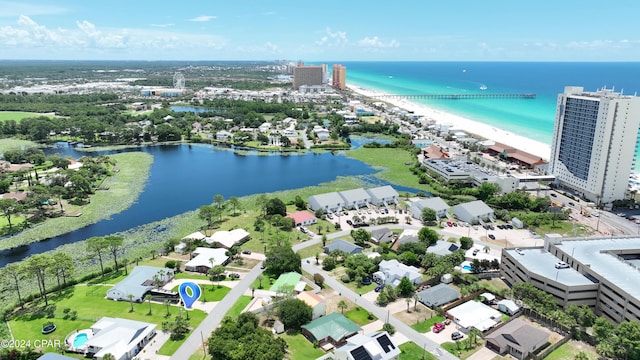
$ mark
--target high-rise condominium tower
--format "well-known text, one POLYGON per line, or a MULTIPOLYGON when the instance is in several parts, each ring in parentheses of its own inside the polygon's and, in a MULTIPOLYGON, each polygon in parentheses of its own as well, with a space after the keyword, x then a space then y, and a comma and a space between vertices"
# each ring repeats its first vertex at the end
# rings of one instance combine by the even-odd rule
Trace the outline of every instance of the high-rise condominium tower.
POLYGON ((564 93, 558 95, 555 123, 550 162, 550 172, 556 176, 559 185, 594 202, 603 203, 624 199, 636 152, 638 129, 640 125, 640 98, 633 96, 626 96, 609 89, 603 89, 593 92, 585 92, 582 87, 567 86, 564 93))
POLYGON ((334 64, 332 68, 332 86, 337 89, 342 90, 344 90, 346 86, 346 67, 339 64, 334 64))

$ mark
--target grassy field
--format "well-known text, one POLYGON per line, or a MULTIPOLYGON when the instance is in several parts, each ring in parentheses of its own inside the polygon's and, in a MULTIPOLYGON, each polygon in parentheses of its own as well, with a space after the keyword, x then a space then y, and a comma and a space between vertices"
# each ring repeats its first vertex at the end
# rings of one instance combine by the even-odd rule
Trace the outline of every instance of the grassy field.
POLYGON ((35 113, 31 112, 9 111, 0 111, 0 123, 9 120, 14 120, 19 123, 22 119, 29 118, 34 118, 42 116, 51 117, 55 116, 51 114, 35 113))
POLYGON ((285 333, 278 336, 283 339, 287 342, 288 348, 287 350, 288 354, 288 359, 293 360, 300 360, 315 359, 323 355, 324 351, 319 348, 315 348, 312 343, 308 340, 301 334, 289 335, 285 333))
MULTIPOLYGON (((198 284, 202 291, 202 295, 199 301, 206 302, 212 302, 221 301, 228 293, 231 289, 228 287, 220 285, 220 286, 216 285, 206 284, 198 284)), ((172 291, 178 292, 179 286, 175 286, 172 291)))
POLYGON ((413 342, 407 342, 399 346, 401 353, 398 360, 433 360, 437 359, 436 357, 413 342))
POLYGON ((562 345, 548 355, 544 360, 558 360, 571 359, 580 352, 582 352, 586 355, 589 360, 595 360, 600 358, 593 347, 582 342, 572 340, 562 345))
POLYGON ((5 139, 0 139, 0 153, 3 153, 8 150, 16 150, 29 148, 34 147, 39 147, 40 145, 34 142, 25 140, 21 140, 12 138, 5 139))
POLYGON ((423 333, 430 332, 433 326, 436 322, 441 322, 445 320, 446 319, 442 316, 438 315, 431 318, 421 322, 411 325, 412 328, 417 331, 421 333, 423 333))
MULTIPOLYGON (((75 330, 90 328, 93 323, 103 316, 118 317, 157 324, 161 327, 162 323, 167 320, 167 308, 163 304, 153 303, 131 303, 122 301, 118 302, 104 299, 106 292, 111 286, 81 284, 49 297, 49 307, 53 309, 53 318, 48 318, 45 310, 44 301, 39 300, 14 314, 8 322, 15 339, 41 339, 45 337, 49 340, 59 340, 63 341, 68 334, 75 330), (50 321, 54 322, 58 328, 51 335, 41 335, 41 327, 50 321), (73 320, 66 318, 65 309, 69 309, 77 312, 77 319, 73 320)), ((193 328, 205 318, 206 314, 199 310, 189 311, 190 321, 193 328)), ((169 306, 168 310, 171 318, 179 314, 179 308, 175 306, 169 306)), ((181 342, 176 342, 178 347, 181 342)))
POLYGON ((410 166, 405 163, 413 164, 415 161, 415 156, 403 149, 391 148, 366 148, 362 147, 354 150, 350 150, 345 152, 348 157, 356 159, 366 163, 381 171, 376 174, 377 177, 395 184, 422 190, 430 191, 425 185, 419 184, 418 179, 410 170, 410 166))
POLYGON ((110 156, 117 164, 119 171, 105 181, 104 185, 110 188, 106 191, 97 191, 92 195, 90 204, 80 207, 69 207, 65 210, 70 213, 83 213, 78 217, 61 217, 48 220, 0 242, 0 250, 16 247, 60 235, 97 222, 130 207, 136 200, 143 189, 148 177, 153 158, 150 154, 139 152, 130 152, 110 156))
POLYGON ((450 353, 457 356, 461 359, 466 359, 482 348, 483 344, 482 339, 476 343, 475 347, 468 349, 464 349, 462 343, 457 344, 454 342, 446 342, 441 344, 442 347, 450 353))
POLYGON ((373 315, 369 316, 369 312, 359 306, 355 308, 344 313, 344 316, 361 326, 366 325, 378 319, 373 315))

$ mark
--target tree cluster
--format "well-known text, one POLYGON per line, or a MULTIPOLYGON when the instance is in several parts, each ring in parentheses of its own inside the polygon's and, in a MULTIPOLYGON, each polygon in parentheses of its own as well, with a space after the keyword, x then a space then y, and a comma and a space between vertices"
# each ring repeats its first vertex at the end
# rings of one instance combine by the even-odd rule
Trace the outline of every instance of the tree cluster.
POLYGON ((228 317, 223 320, 221 324, 212 334, 208 342, 208 351, 212 359, 225 360, 242 360, 246 359, 265 360, 281 360, 285 357, 287 345, 283 339, 275 337, 270 331, 259 326, 259 321, 255 314, 250 312, 246 312, 239 315, 236 321, 228 317))

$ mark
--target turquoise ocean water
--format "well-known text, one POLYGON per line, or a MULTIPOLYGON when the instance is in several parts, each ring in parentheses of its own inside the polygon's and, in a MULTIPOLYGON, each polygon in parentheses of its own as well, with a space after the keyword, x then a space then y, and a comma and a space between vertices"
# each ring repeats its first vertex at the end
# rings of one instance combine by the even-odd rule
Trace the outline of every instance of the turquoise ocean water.
MULTIPOLYGON (((587 91, 594 91, 602 87, 611 88, 629 95, 640 94, 640 62, 610 62, 606 63, 536 62, 342 62, 347 68, 347 82, 350 84, 391 94, 419 94, 504 93, 536 93, 536 99, 421 100, 410 100, 424 105, 491 125, 550 145, 553 133, 557 95, 563 92, 565 86, 582 86, 587 91)), ((640 171, 640 163, 634 171, 640 171)))

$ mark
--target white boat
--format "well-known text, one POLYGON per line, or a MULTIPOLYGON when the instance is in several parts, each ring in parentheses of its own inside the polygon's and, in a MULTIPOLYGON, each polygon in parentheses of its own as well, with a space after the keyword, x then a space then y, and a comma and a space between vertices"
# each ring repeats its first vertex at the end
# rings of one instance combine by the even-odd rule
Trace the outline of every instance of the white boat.
POLYGON ((480 90, 487 90, 487 86, 483 84, 480 86, 480 90))

